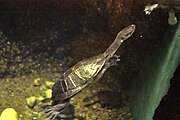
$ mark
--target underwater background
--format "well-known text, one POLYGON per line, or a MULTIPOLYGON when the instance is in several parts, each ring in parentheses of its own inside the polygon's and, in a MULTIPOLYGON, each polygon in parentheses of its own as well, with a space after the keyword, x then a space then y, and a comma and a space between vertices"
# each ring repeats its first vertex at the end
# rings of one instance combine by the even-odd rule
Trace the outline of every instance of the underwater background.
MULTIPOLYGON (((143 10, 145 5, 150 3, 148 1, 134 0, 108 0, 104 1, 100 0, 87 0, 83 1, 79 0, 63 1, 40 2, 32 2, 34 1, 24 2, 0 1, 0 60, 0 113, 5 109, 11 107, 17 111, 19 120, 47 120, 44 116, 44 106, 51 104, 46 98, 50 97, 48 91, 50 88, 52 83, 56 81, 59 77, 62 74, 72 66, 83 59, 99 54, 105 51, 115 38, 116 34, 125 27, 133 23, 137 26, 135 33, 118 49, 117 54, 121 56, 121 60, 116 67, 109 68, 100 81, 88 87, 70 100, 75 110, 71 112, 74 114, 76 120, 132 120, 132 118, 127 90, 131 87, 129 83, 135 78, 148 58, 153 54, 163 41, 162 36, 163 36, 168 25, 167 20, 167 13, 160 9, 148 16, 144 14, 143 10), (34 96, 37 100, 30 103, 26 102, 34 96)), ((158 109, 156 112, 160 111, 159 116, 156 114, 154 118, 156 120, 166 120, 165 117, 161 117, 161 109, 158 109)), ((178 120, 179 116, 175 118, 169 118, 168 120, 178 120)), ((174 117, 173 111, 169 111, 174 117)))

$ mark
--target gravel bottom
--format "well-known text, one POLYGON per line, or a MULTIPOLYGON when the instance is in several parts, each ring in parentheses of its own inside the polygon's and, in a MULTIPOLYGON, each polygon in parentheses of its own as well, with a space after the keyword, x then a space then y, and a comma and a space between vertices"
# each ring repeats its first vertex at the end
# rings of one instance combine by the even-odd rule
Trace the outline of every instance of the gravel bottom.
MULTIPOLYGON (((1 87, 0 91, 1 95, 0 97, 1 101, 0 106, 0 112, 2 112, 4 108, 10 107, 14 108, 18 112, 19 118, 19 120, 45 120, 47 119, 43 117, 43 110, 37 110, 36 107, 32 109, 31 109, 27 106, 26 101, 25 99, 31 96, 37 96, 43 92, 44 91, 41 91, 39 86, 33 86, 33 80, 40 76, 36 75, 26 75, 28 76, 24 76, 18 77, 1 79, 0 82, 0 87, 1 87)), ((101 81, 99 81, 99 82, 85 89, 76 96, 75 97, 71 99, 71 103, 75 108, 75 116, 78 116, 84 120, 132 120, 130 111, 130 107, 128 103, 126 103, 126 105, 121 106, 123 107, 108 109, 110 108, 102 108, 100 103, 96 103, 91 106, 88 107, 84 106, 88 103, 82 101, 84 100, 83 99, 90 96, 99 91, 104 90, 111 90, 108 86, 107 82, 101 81)), ((41 78, 42 82, 48 80, 47 77, 48 76, 53 79, 53 77, 59 75, 57 74, 48 73, 46 74, 42 74, 41 78)), ((75 118, 75 120, 78 120, 78 118, 75 118)))

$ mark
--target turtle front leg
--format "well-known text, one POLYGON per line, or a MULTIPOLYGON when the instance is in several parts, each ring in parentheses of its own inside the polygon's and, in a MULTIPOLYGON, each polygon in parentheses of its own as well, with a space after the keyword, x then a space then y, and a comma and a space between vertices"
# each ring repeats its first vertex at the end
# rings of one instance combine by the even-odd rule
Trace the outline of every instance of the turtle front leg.
POLYGON ((103 75, 104 73, 109 67, 117 65, 117 62, 121 60, 120 59, 119 57, 121 56, 117 55, 114 55, 107 61, 102 69, 94 79, 93 83, 97 82, 103 75))
POLYGON ((112 66, 118 65, 117 64, 117 62, 120 61, 120 56, 118 55, 112 55, 114 56, 110 58, 105 64, 104 68, 107 69, 111 67, 112 66))

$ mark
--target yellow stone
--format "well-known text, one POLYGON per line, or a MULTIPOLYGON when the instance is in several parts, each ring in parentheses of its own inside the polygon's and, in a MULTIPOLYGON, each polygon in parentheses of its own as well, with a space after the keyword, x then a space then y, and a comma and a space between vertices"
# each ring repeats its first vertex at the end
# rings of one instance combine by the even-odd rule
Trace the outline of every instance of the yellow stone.
POLYGON ((38 102, 40 102, 44 100, 45 98, 42 96, 38 96, 37 98, 38 102))
POLYGON ((26 98, 26 102, 29 108, 33 108, 36 104, 37 101, 35 100, 37 100, 35 96, 30 96, 32 97, 26 98))
POLYGON ((42 79, 38 78, 34 80, 33 83, 34 86, 40 86, 41 85, 40 80, 42 79))
POLYGON ((53 90, 49 89, 45 91, 45 97, 47 98, 51 98, 52 96, 52 91, 53 90))
POLYGON ((18 120, 18 116, 16 111, 14 110, 16 109, 11 108, 7 108, 1 113, 0 120, 18 120))
POLYGON ((45 81, 45 83, 46 87, 51 89, 54 84, 54 82, 50 81, 45 81))

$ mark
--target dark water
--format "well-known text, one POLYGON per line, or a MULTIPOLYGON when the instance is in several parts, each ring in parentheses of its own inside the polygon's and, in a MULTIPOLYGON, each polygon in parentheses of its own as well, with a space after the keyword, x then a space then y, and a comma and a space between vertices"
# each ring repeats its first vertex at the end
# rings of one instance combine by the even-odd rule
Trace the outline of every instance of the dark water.
MULTIPOLYGON (((127 90, 132 79, 139 71, 143 64, 149 56, 153 54, 154 50, 159 47, 162 41, 161 36, 162 36, 167 25, 166 20, 164 19, 157 20, 157 18, 163 18, 167 15, 162 11, 158 11, 147 17, 143 12, 143 6, 145 3, 141 5, 129 7, 119 3, 114 4, 113 9, 103 9, 99 10, 96 5, 91 4, 77 9, 42 8, 37 6, 33 7, 31 6, 26 8, 18 6, 12 7, 8 7, 0 6, 0 17, 1 15, 0 24, 0 89, 1 96, 0 111, 1 112, 8 107, 16 109, 20 120, 30 120, 32 119, 45 120, 41 106, 51 103, 39 103, 32 109, 28 107, 25 99, 31 96, 37 97, 42 96, 47 89, 44 85, 46 81, 55 81, 64 72, 70 67, 79 61, 85 58, 102 53, 110 44, 114 39, 118 31, 132 23, 137 24, 137 29, 133 36, 120 47, 116 54, 121 54, 121 60, 118 65, 108 70, 99 82, 87 88, 81 92, 71 100, 72 105, 74 106, 76 119, 95 120, 131 120, 130 106, 128 100, 127 90), (105 90, 118 92, 123 95, 122 102, 119 106, 107 108, 102 106, 102 101, 96 102, 88 106, 89 103, 82 101, 84 99, 105 90), (41 86, 34 86, 33 83, 36 78, 40 78, 41 86)), ((103 100, 108 101, 106 98, 110 94, 104 95, 103 100)), ((89 101, 94 102, 98 98, 96 98, 89 101)))

